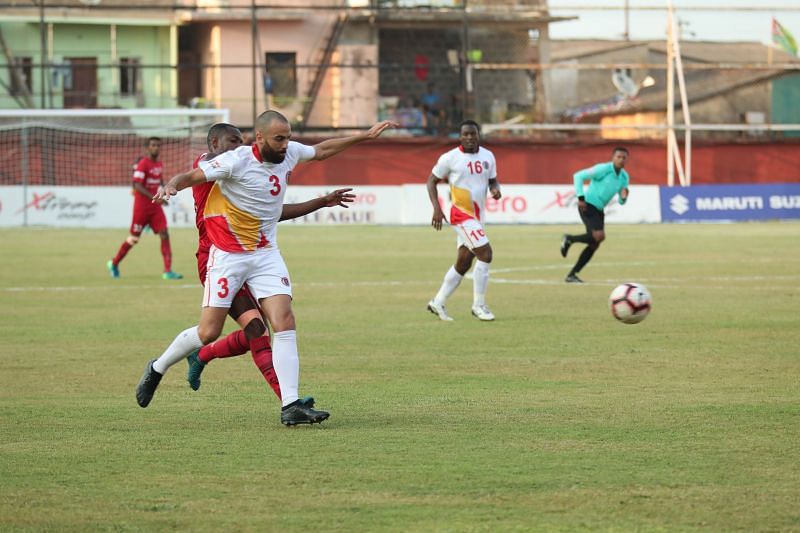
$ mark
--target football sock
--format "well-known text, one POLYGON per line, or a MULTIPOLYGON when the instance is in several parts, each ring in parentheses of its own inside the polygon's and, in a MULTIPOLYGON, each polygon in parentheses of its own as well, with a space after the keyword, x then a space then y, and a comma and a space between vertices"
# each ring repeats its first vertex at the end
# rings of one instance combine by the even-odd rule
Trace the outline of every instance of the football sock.
POLYGON ((589 244, 593 242, 593 239, 591 233, 585 233, 587 234, 575 235, 567 235, 568 240, 573 243, 577 242, 589 244))
POLYGON ((473 290, 474 296, 473 305, 477 306, 485 304, 485 294, 487 289, 489 276, 489 263, 477 260, 473 272, 473 290))
POLYGON ((156 372, 163 375, 169 367, 187 357, 190 352, 203 346, 198 334, 198 326, 194 326, 185 330, 178 335, 159 358, 153 363, 153 367, 156 372))
POLYGON ((201 348, 198 354, 199 359, 203 362, 207 363, 216 358, 223 358, 241 355, 248 351, 249 345, 243 330, 237 330, 222 338, 201 348))
POLYGON ((261 372, 267 382, 279 399, 281 398, 280 384, 273 365, 273 355, 269 337, 263 336, 250 341, 250 348, 254 362, 261 372))
POLYGON ((161 239, 161 252, 163 260, 164 266, 164 272, 171 272, 171 263, 172 259, 171 248, 169 239, 161 239))
POLYGON ((445 275, 443 282, 439 290, 434 299, 437 304, 443 305, 449 297, 461 283, 463 276, 457 272, 452 265, 445 275))
POLYGON ((289 330, 274 333, 273 342, 273 363, 276 374, 279 380, 281 393, 282 405, 285 406, 298 400, 299 374, 299 360, 297 347, 296 334, 296 330, 289 330))
POLYGON ((132 247, 133 246, 126 241, 123 242, 116 255, 112 260, 113 265, 118 265, 123 259, 127 254, 132 247))
POLYGON ((584 266, 589 262, 595 252, 596 248, 592 246, 587 246, 582 252, 577 261, 575 265, 569 274, 576 274, 581 271, 584 266))

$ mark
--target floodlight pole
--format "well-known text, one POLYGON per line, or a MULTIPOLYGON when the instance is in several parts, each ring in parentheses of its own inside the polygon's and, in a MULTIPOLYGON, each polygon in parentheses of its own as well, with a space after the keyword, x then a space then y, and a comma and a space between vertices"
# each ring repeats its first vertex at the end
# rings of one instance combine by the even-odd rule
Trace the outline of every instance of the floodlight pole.
POLYGON ((668 0, 667 43, 666 49, 667 69, 667 105, 666 109, 667 129, 667 183, 669 187, 674 186, 674 141, 675 137, 674 130, 674 63, 672 42, 674 38, 674 30, 671 4, 668 0))
POLYGON ((691 163, 692 133, 690 111, 687 94, 681 55, 679 37, 675 31, 674 36, 673 45, 674 49, 673 53, 675 62, 683 116, 685 128, 684 133, 684 163, 685 173, 683 181, 684 186, 691 186, 691 163))
POLYGON ((674 171, 677 166, 680 184, 685 187, 691 185, 691 120, 680 49, 679 38, 673 14, 672 0, 667 0, 668 25, 667 30, 667 157, 667 180, 669 186, 674 186, 674 171), (684 125, 685 174, 675 132, 674 109, 674 85, 676 70, 678 81, 684 125))

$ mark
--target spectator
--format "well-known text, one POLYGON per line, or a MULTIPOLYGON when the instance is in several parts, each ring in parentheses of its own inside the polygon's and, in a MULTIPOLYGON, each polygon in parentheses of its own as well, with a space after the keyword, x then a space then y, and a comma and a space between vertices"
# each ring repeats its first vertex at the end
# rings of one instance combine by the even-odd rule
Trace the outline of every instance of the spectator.
POLYGON ((434 82, 429 82, 425 93, 420 97, 427 121, 427 126, 429 134, 438 134, 439 129, 445 124, 445 115, 441 97, 436 90, 434 82))

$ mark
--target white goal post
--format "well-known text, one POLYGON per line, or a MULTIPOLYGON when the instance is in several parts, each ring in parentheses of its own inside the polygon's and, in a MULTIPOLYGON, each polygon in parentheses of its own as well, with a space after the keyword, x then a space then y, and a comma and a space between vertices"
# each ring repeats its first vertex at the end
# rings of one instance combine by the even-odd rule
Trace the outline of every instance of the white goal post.
POLYGON ((152 136, 162 138, 162 148, 160 158, 163 162, 165 174, 170 175, 187 170, 195 158, 206 149, 206 135, 211 124, 229 121, 229 111, 225 109, 179 109, 174 109, 0 110, 0 186, 50 185, 55 186, 117 186, 130 184, 132 166, 143 154, 145 141, 152 136))

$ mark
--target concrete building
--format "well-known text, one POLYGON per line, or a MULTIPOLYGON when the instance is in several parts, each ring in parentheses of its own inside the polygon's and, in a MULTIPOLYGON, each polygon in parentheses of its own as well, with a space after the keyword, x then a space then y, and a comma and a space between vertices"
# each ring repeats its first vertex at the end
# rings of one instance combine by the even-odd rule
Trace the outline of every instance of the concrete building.
MULTIPOLYGON (((667 94, 666 68, 656 68, 666 64, 665 41, 551 41, 553 62, 564 63, 567 68, 553 70, 552 109, 566 122, 598 122, 605 125, 646 124, 664 124, 666 120, 667 94), (632 68, 623 73, 639 92, 633 96, 624 96, 613 79, 614 68, 592 69, 575 68, 591 64, 609 65, 626 64, 642 64, 641 68, 632 68), (649 77, 650 84, 644 88, 641 83, 649 77)), ((800 74, 795 70, 768 68, 769 64, 800 64, 800 59, 758 43, 742 42, 710 42, 682 41, 681 52, 685 70, 686 90, 693 123, 719 124, 800 123, 800 109, 791 103, 800 97, 800 74), (723 64, 730 67, 726 69, 716 68, 723 64)), ((604 138, 659 138, 664 136, 664 131, 631 130, 602 131, 604 138)), ((676 86, 675 97, 676 121, 681 124, 680 99, 676 86)), ((730 133, 698 133, 703 138, 730 138, 730 133)))
POLYGON ((47 8, 45 4, 38 8, 20 3, 20 7, 5 8, 0 25, 0 42, 6 65, 0 72, 0 108, 40 107, 45 108, 95 108, 172 107, 177 104, 177 74, 171 66, 177 61, 177 24, 171 11, 160 9, 146 9, 147 2, 134 9, 123 9, 127 4, 121 0, 106 0, 104 10, 98 10, 73 0, 67 0, 56 8, 47 8))
POLYGON ((493 69, 490 63, 525 64, 548 61, 548 24, 556 20, 548 14, 546 0, 471 0, 466 10, 459 0, 284 0, 278 8, 259 7, 248 0, 202 0, 198 1, 138 0, 134 9, 123 0, 66 0, 62 8, 50 8, 43 12, 23 3, 0 26, 7 38, 6 51, 20 67, 0 73, 0 81, 7 85, 0 107, 167 107, 179 105, 227 107, 235 123, 249 126, 260 111, 268 107, 283 111, 297 126, 321 128, 363 127, 383 116, 393 116, 403 107, 419 107, 432 82, 440 99, 436 112, 440 130, 466 116, 483 121, 502 120, 506 115, 523 113, 534 120, 549 116, 547 78, 532 69, 493 69))

